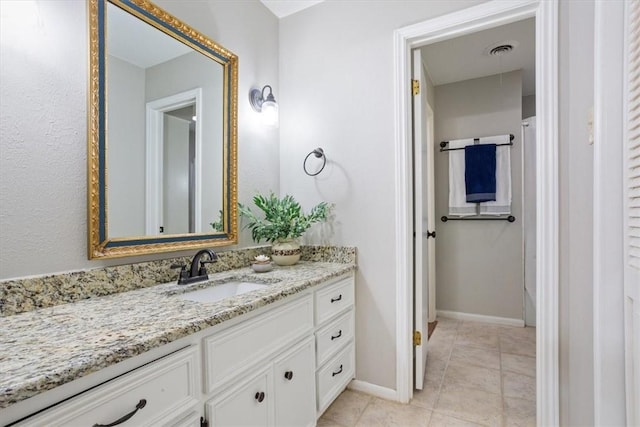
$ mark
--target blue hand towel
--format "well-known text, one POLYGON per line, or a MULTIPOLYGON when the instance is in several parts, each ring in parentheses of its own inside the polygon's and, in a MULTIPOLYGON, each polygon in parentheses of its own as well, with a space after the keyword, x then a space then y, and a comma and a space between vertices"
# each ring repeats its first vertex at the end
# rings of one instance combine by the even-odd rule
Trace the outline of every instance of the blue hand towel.
POLYGON ((480 145, 469 145, 465 147, 465 171, 466 201, 470 203, 477 203, 496 200, 496 144, 482 144, 480 145))

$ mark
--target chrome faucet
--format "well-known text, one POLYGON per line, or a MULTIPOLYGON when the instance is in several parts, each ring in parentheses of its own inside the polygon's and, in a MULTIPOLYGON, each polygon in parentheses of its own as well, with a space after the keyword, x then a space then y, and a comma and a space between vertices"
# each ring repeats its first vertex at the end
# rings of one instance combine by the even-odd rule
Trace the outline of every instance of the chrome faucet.
POLYGON ((179 285, 195 283, 208 280, 208 275, 205 264, 216 262, 218 258, 214 251, 208 249, 204 249, 199 251, 195 254, 191 263, 189 271, 187 271, 185 264, 175 264, 170 267, 173 268, 181 268, 179 275, 178 282, 179 285), (200 259, 207 253, 209 260, 204 260, 200 259))

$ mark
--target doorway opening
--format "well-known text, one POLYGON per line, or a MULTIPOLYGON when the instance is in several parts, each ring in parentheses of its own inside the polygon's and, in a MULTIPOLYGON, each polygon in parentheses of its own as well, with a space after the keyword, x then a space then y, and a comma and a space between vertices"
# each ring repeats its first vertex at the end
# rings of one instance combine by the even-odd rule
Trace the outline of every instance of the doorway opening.
POLYGON ((396 195, 398 238, 396 242, 397 269, 397 382, 398 400, 407 403, 412 396, 414 376, 412 346, 414 304, 412 280, 414 270, 412 229, 413 199, 404 189, 411 188, 412 166, 411 94, 406 91, 411 79, 411 51, 416 48, 530 18, 535 18, 536 32, 536 82, 537 100, 536 111, 538 132, 537 141, 545 141, 544 145, 536 144, 536 176, 538 229, 536 234, 537 254, 536 264, 537 282, 536 298, 539 308, 537 312, 536 384, 537 394, 537 422, 541 424, 558 424, 558 343, 557 288, 558 276, 557 129, 557 3, 532 1, 525 3, 506 1, 484 4, 400 29, 395 33, 397 87, 396 92, 396 108, 397 188, 396 195))
POLYGON ((147 124, 146 149, 146 162, 145 221, 146 235, 202 233, 202 126, 197 117, 202 117, 202 89, 194 89, 150 102, 146 104, 147 124))
MULTIPOLYGON (((535 99, 535 17, 423 46, 413 50, 413 78, 420 81, 421 99, 436 116, 418 112, 424 109, 415 97, 413 105, 414 137, 414 227, 428 223, 427 232, 416 230, 415 251, 414 301, 421 292, 428 293, 429 321, 435 326, 436 294, 439 328, 427 343, 427 360, 423 360, 425 345, 414 347, 414 399, 435 410, 447 411, 459 419, 483 423, 490 414, 512 420, 513 414, 503 409, 517 404, 529 422, 535 423, 535 330, 521 327, 535 325, 535 255, 535 193, 535 138, 529 134, 535 127, 535 99), (497 185, 492 196, 484 196, 490 202, 470 203, 465 202, 465 172, 474 171, 474 164, 464 164, 467 147, 472 154, 476 144, 494 150, 491 174, 497 185), (486 413, 477 413, 472 404, 453 412, 446 402, 451 394, 461 391, 468 397, 481 391, 486 401, 486 413), (421 138, 423 128, 432 141, 421 138), (465 372, 466 381, 458 381, 461 372, 465 372), (526 117, 529 128, 521 127, 526 117), (417 150, 426 143, 428 150, 417 150), (432 144, 434 139, 447 143, 432 144), (473 377, 485 379, 473 382, 473 377)), ((427 319, 415 316, 414 327, 426 326, 427 319)), ((416 304, 416 313, 426 308, 416 304)))

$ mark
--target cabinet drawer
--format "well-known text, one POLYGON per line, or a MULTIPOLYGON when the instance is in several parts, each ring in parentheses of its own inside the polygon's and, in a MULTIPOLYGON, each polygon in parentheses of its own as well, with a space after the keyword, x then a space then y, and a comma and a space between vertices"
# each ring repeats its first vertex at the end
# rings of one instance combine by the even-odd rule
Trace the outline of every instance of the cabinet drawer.
POLYGON ((316 348, 317 366, 322 366, 324 362, 334 355, 337 350, 353 340, 354 333, 353 328, 354 323, 353 316, 353 311, 351 310, 320 330, 316 332, 316 348))
POLYGON ((318 393, 317 397, 318 413, 322 413, 338 395, 348 384, 354 376, 354 367, 355 363, 354 350, 354 345, 350 344, 333 358, 322 368, 317 373, 317 381, 318 393))
POLYGON ((315 305, 316 311, 315 315, 316 325, 321 327, 321 324, 349 306, 353 305, 354 299, 354 294, 353 277, 348 277, 326 288, 319 290, 315 293, 315 305))
POLYGON ((312 297, 308 295, 296 301, 267 312, 255 319, 248 321, 228 330, 204 339, 206 383, 205 391, 209 393, 233 376, 246 369, 257 361, 266 357, 284 346, 289 342, 311 331, 313 327, 313 306, 312 297))
POLYGON ((199 390, 198 347, 190 347, 153 362, 79 395, 40 414, 27 419, 20 425, 37 426, 91 426, 95 424, 109 424, 134 411, 143 398, 147 403, 133 415, 126 425, 145 426, 163 426, 178 413, 187 411, 199 402, 199 390))

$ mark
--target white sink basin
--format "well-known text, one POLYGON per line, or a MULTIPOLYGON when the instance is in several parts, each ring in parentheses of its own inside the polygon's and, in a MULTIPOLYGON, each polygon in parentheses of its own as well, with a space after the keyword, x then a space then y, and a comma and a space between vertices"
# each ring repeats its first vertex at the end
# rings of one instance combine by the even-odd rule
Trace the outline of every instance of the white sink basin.
POLYGON ((230 297, 239 295, 256 290, 261 289, 269 285, 249 282, 234 281, 218 285, 213 285, 209 287, 188 292, 177 295, 181 299, 190 301, 207 303, 214 302, 230 297))

